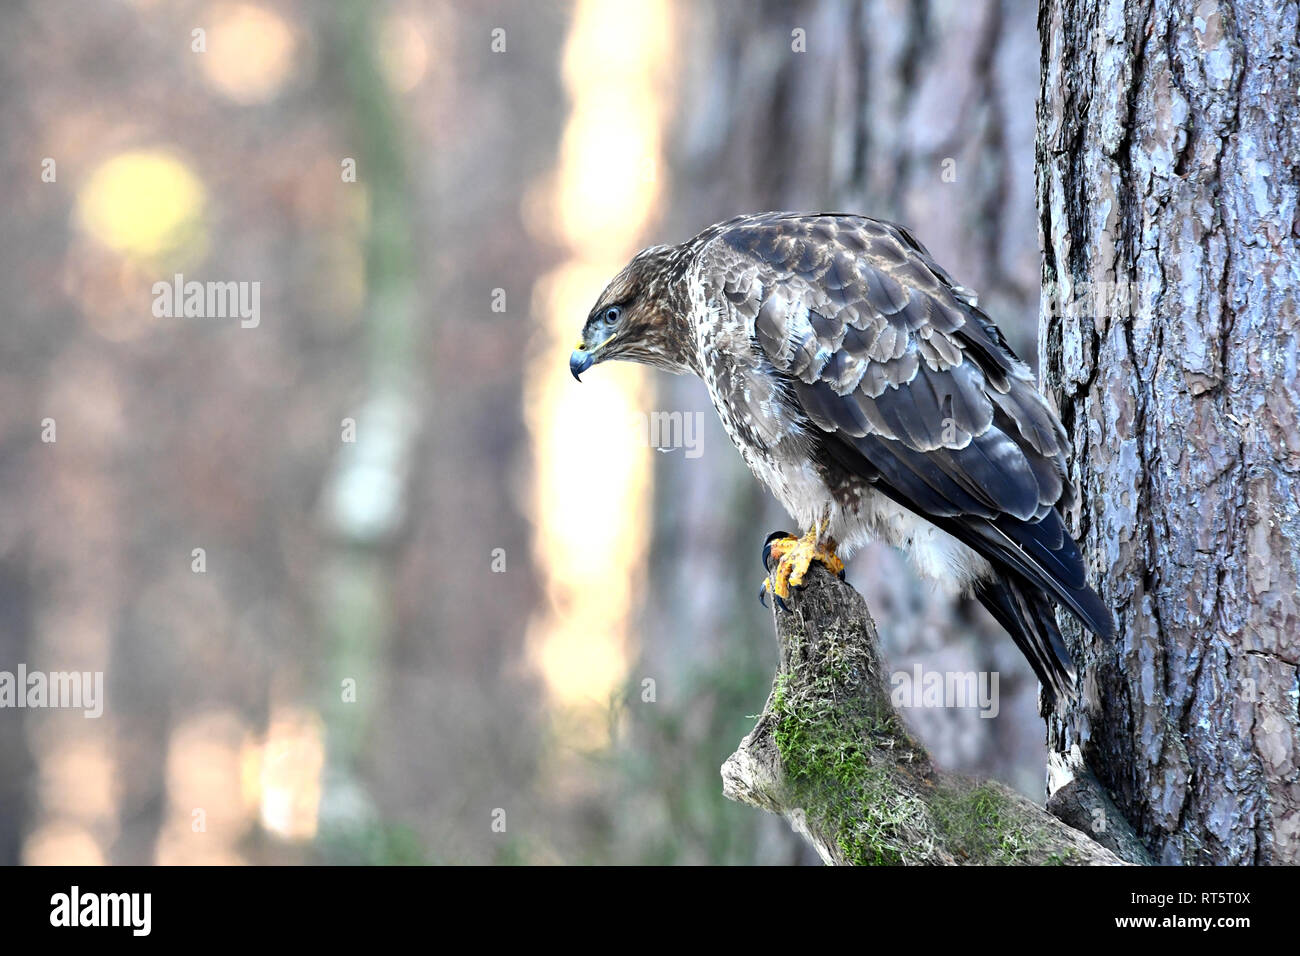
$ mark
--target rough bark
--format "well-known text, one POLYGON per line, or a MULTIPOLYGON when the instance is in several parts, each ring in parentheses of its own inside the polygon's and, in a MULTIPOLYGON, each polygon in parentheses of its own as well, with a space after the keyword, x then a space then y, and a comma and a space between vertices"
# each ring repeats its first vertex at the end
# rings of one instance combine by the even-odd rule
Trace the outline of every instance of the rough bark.
POLYGON ((1061 751, 1074 742, 1160 864, 1300 863, 1300 727, 1296 718, 1300 619, 1300 389, 1297 385, 1297 300, 1300 296, 1300 59, 1296 4, 1269 0, 1109 0, 1042 0, 1039 24, 1042 47, 1037 173, 1045 291, 1040 363, 1076 448, 1072 477, 1082 493, 1075 519, 1097 583, 1115 611, 1119 635, 1110 647, 1074 631, 1071 647, 1086 676, 1083 701, 1051 727, 1052 744, 1061 751))
POLYGON ((726 796, 784 816, 812 845, 826 864, 1016 864, 1115 865, 1122 858, 1004 785, 942 772, 906 729, 887 692, 876 629, 858 592, 816 567, 806 588, 796 591, 788 611, 773 611, 782 660, 769 699, 754 729, 721 768, 726 796))

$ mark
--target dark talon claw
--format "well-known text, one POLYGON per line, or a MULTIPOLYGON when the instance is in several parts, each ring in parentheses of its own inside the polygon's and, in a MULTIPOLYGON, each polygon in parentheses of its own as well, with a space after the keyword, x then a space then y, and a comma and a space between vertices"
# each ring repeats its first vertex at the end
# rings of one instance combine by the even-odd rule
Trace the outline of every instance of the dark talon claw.
POLYGON ((781 610, 787 612, 790 610, 787 604, 782 598, 778 596, 774 596, 775 602, 777 607, 781 610))
POLYGON ((760 602, 765 609, 767 606, 766 595, 768 590, 766 580, 760 588, 759 596, 760 602))
POLYGON ((796 537, 791 532, 783 531, 777 531, 768 535, 764 542, 762 550, 762 561, 765 570, 771 571, 771 544, 774 540, 796 537))
POLYGON ((846 579, 846 569, 841 569, 837 574, 838 579, 843 583, 846 579))

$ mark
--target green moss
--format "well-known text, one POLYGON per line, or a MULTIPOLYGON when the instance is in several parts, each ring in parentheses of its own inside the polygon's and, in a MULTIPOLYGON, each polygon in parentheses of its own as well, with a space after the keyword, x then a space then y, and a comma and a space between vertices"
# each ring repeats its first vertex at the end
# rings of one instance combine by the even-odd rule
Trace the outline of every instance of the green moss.
MULTIPOLYGON (((780 756, 790 804, 802 809, 810 825, 835 839, 839 851, 848 862, 861 865, 913 864, 951 860, 969 863, 1006 864, 1053 860, 1044 856, 1046 837, 1015 804, 1013 797, 990 783, 971 785, 958 780, 934 788, 926 771, 928 757, 909 735, 883 693, 870 693, 870 677, 854 657, 852 644, 835 642, 833 635, 819 641, 816 660, 792 666, 799 672, 779 674, 773 693, 774 741, 780 756)), ((805 645, 792 647, 791 660, 806 660, 805 645)))
MULTIPOLYGON (((773 734, 793 800, 822 831, 835 834, 840 851, 848 861, 862 865, 901 864, 915 857, 914 831, 925 814, 925 806, 894 779, 893 760, 878 759, 877 748, 897 748, 901 741, 911 744, 893 712, 876 712, 858 695, 837 704, 834 695, 821 695, 817 686, 797 700, 789 693, 789 675, 779 676, 772 705, 776 723, 773 734)), ((838 684, 834 675, 826 681, 838 684)))
POLYGON ((850 864, 1063 864, 1078 861, 1079 853, 1054 837, 1053 823, 1027 800, 998 784, 935 773, 924 749, 912 739, 889 699, 869 622, 837 616, 824 606, 779 628, 783 660, 764 719, 780 759, 780 775, 786 790, 775 802, 800 814, 821 845, 833 840, 835 855, 850 864), (828 628, 813 633, 811 620, 833 620, 828 628))
POLYGON ((1032 816, 1016 805, 1014 797, 986 781, 972 788, 954 787, 937 792, 930 806, 936 829, 952 852, 963 862, 1002 865, 1041 863, 1063 865, 1075 857, 1071 848, 1049 854, 1044 853, 1049 837, 1032 816))

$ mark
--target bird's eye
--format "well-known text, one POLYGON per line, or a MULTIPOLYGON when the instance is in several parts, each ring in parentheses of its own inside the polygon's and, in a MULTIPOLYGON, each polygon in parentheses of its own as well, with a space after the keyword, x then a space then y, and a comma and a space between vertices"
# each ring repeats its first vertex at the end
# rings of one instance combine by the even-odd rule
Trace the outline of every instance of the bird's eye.
POLYGON ((621 316, 622 309, 617 306, 611 306, 604 311, 603 318, 606 323, 612 325, 618 321, 621 316))

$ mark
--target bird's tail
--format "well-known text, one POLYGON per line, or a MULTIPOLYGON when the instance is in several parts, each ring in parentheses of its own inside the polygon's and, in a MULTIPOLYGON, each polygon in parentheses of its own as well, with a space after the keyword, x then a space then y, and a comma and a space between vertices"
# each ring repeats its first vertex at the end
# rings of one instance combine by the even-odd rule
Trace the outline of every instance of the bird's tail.
POLYGON ((1056 621, 1053 604, 1046 592, 1013 573, 1007 573, 976 584, 975 596, 1011 636, 1026 658, 1045 689, 1049 707, 1059 698, 1074 698, 1076 693, 1070 658, 1056 621))

